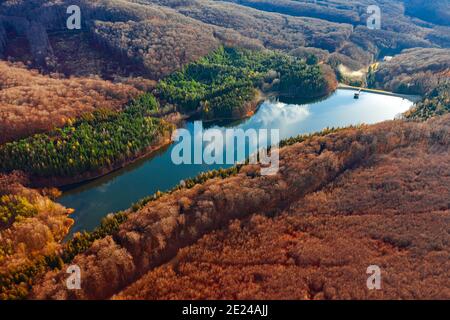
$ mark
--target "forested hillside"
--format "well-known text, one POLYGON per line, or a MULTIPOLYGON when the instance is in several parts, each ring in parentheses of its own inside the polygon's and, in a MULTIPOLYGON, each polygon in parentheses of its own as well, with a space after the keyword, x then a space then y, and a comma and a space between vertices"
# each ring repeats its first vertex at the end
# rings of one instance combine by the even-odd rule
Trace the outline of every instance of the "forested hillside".
POLYGON ((428 119, 432 117, 441 116, 450 113, 450 82, 446 82, 434 88, 425 95, 424 99, 416 104, 411 110, 406 113, 406 117, 409 119, 420 120, 424 120, 428 119))
POLYGON ((442 25, 446 26, 450 26, 450 3, 445 0, 436 0, 432 1, 422 0, 404 0, 407 14, 413 16, 417 17, 423 20, 442 25))
POLYGON ((373 77, 368 85, 378 88, 383 88, 391 91, 409 94, 424 94, 443 83, 450 81, 450 49, 437 49, 418 48, 405 50, 388 61, 382 62, 373 70, 373 77))
MULTIPOLYGON (((28 183, 26 177, 16 172, 8 176, 0 174, 0 286, 1 290, 0 299, 9 298, 3 294, 5 287, 10 284, 4 280, 3 275, 13 272, 28 264, 37 265, 44 255, 51 255, 61 248, 61 242, 69 231, 74 221, 69 216, 69 210, 51 200, 60 193, 55 189, 48 189, 39 191, 29 189, 23 186, 28 183)), ((23 283, 24 279, 20 277, 15 279, 20 285, 16 287, 17 292, 27 292, 27 285, 23 283)))
MULTIPOLYGON (((258 49, 266 48, 285 51, 297 55, 312 49, 336 71, 341 81, 361 83, 370 64, 380 57, 397 54, 405 49, 418 48, 450 47, 450 28, 430 21, 423 21, 411 17, 410 11, 426 7, 429 12, 445 12, 440 1, 433 5, 426 5, 426 1, 405 2, 399 1, 322 1, 318 2, 281 0, 248 1, 232 0, 224 2, 201 0, 177 1, 155 0, 123 1, 113 0, 95 1, 77 0, 69 3, 79 5, 83 13, 83 25, 81 31, 68 31, 64 26, 68 1, 46 1, 47 6, 41 6, 42 0, 28 1, 7 1, 0 5, 0 55, 14 61, 20 61, 46 72, 58 72, 66 76, 75 75, 82 77, 95 75, 107 80, 133 85, 141 90, 146 90, 155 84, 145 79, 159 79, 206 55, 222 45, 258 49), (368 30, 366 26, 367 15, 366 8, 372 4, 380 5, 382 12, 382 30, 368 30)), ((387 84, 386 89, 393 89, 393 84, 387 84)), ((413 72, 406 76, 416 77, 413 72)))
POLYGON ((154 113, 158 112, 159 104, 153 96, 147 94, 135 99, 121 112, 105 110, 99 110, 83 115, 81 119, 74 122, 71 121, 61 129, 57 129, 44 134, 37 134, 25 139, 7 143, 0 147, 0 172, 7 173, 19 170, 29 175, 37 185, 47 185, 46 179, 42 184, 38 178, 67 178, 60 182, 56 179, 51 181, 51 185, 56 186, 78 182, 110 172, 122 165, 147 153, 152 149, 167 144, 170 140, 173 126, 161 119, 151 117, 154 113))
POLYGON ((331 70, 313 63, 309 66, 305 60, 294 58, 288 55, 272 52, 256 52, 247 50, 222 47, 200 60, 188 65, 181 71, 176 72, 159 83, 156 91, 162 100, 177 105, 182 112, 193 113, 199 111, 204 119, 238 119, 255 110, 260 99, 257 90, 267 93, 277 93, 279 96, 308 99, 326 96, 336 89, 337 83, 331 70))
POLYGON ((443 0, 120 0, 8 0, 0 2, 0 299, 398 299, 450 299, 450 240, 448 231, 450 208, 450 48, 449 1, 443 0), (206 172, 181 182, 171 190, 146 196, 130 208, 106 216, 93 232, 76 233, 69 241, 63 241, 72 226, 71 211, 54 202, 61 192, 53 188, 33 189, 29 187, 61 186, 100 177, 140 159, 170 142, 170 133, 183 119, 195 115, 203 120, 238 119, 251 115, 262 98, 269 96, 304 98, 322 98, 336 89, 337 81, 423 97, 400 120, 345 128, 328 128, 318 133, 291 138, 281 141, 279 172, 273 176, 260 176, 260 165, 243 165, 206 172), (383 266, 383 291, 366 291, 366 267, 372 264, 383 266), (66 290, 67 266, 74 264, 84 269, 82 290, 66 290), (82 30, 67 30, 67 6, 79 5, 82 13, 82 30), (376 4, 382 9, 381 30, 367 29, 367 6, 376 4))
POLYGON ((0 144, 17 139, 24 138, 33 134, 48 131, 56 127, 63 126, 70 120, 99 109, 120 110, 124 104, 142 92, 131 85, 113 83, 93 78, 73 78, 67 79, 56 76, 48 76, 42 75, 36 70, 28 70, 22 65, 16 65, 0 60, 0 144))
POLYGON ((75 71, 70 66, 70 51, 76 52, 80 48, 89 56, 97 57, 104 65, 87 64, 83 69, 85 73, 90 72, 111 78, 115 74, 122 76, 146 75, 155 79, 168 74, 185 64, 196 60, 221 44, 243 46, 249 48, 260 48, 279 49, 287 51, 302 47, 315 47, 335 53, 335 59, 353 69, 366 67, 374 57, 387 53, 399 53, 402 49, 418 47, 450 46, 449 28, 418 22, 405 15, 402 3, 398 1, 379 2, 383 12, 383 29, 371 31, 364 26, 367 16, 366 10, 371 1, 345 1, 345 3, 324 1, 320 5, 303 1, 233 1, 246 6, 233 3, 202 0, 176 1, 153 0, 123 1, 114 0, 94 1, 77 0, 69 3, 81 5, 84 16, 82 32, 85 36, 80 36, 81 46, 75 50, 67 50, 67 46, 74 46, 70 32, 64 31, 65 2, 53 1, 43 8, 38 5, 41 1, 31 1, 7 1, 0 6, 0 17, 4 48, 0 52, 7 56, 11 54, 16 59, 26 60, 33 56, 34 46, 45 49, 46 57, 40 57, 34 62, 48 69, 69 73, 75 71), (111 55, 96 54, 95 50, 110 50, 116 58, 124 59, 119 69, 111 59, 111 55), (28 52, 17 48, 28 40, 31 45, 28 52), (36 27, 44 36, 37 39, 33 36, 38 33, 27 32, 36 27), (294 9, 281 10, 284 5, 294 9), (26 12, 34 12, 27 16, 26 12))
POLYGON ((33 286, 32 298, 75 298, 79 299, 108 298, 116 294, 124 298, 179 298, 186 299, 211 298, 244 299, 289 297, 294 298, 415 298, 448 297, 448 233, 441 230, 448 222, 449 180, 440 173, 448 171, 449 126, 448 116, 424 123, 393 121, 369 127, 354 128, 295 141, 280 151, 280 172, 274 176, 258 176, 258 166, 245 166, 231 177, 212 179, 188 189, 181 189, 146 203, 130 216, 113 235, 94 242, 90 249, 74 258, 73 262, 89 272, 82 290, 68 291, 64 284, 65 271, 50 271, 33 286), (359 282, 366 279, 361 266, 367 267, 368 261, 374 261, 388 268, 385 291, 368 292, 359 282), (420 269, 424 277, 414 276, 420 269), (228 228, 222 228, 235 218, 228 228), (223 230, 208 235, 217 228, 223 230), (349 239, 338 235, 349 234, 349 239), (178 251, 195 243, 193 247, 178 251))

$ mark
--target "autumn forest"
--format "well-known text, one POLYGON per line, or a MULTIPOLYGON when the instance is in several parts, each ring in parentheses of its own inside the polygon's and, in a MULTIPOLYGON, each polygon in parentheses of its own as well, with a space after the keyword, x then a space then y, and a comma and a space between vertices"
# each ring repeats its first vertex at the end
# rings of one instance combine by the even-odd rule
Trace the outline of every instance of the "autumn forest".
MULTIPOLYGON (((207 300, 450 299, 450 26, 448 1, 364 0, 280 0, 177 0, 70 0, 7 0, 0 3, 0 300, 54 299, 59 300, 207 300), (280 119, 280 132, 300 119, 307 129, 280 138, 276 174, 262 175, 264 165, 247 160, 227 166, 189 169, 183 179, 169 179, 177 170, 167 165, 177 129, 190 128, 197 120, 208 129, 244 128, 251 125, 263 127, 280 119), (368 98, 389 97, 408 109, 367 124, 360 120, 350 124, 314 127, 314 115, 346 119, 345 111, 363 115, 362 111, 344 107, 369 105, 368 98), (382 290, 366 287, 366 268, 374 264, 382 269, 382 290), (67 286, 67 271, 72 265, 83 270, 82 286, 74 291, 67 286), (100 195, 122 181, 119 192, 108 194, 114 209, 100 213, 100 195), (81 10, 80 26, 70 29, 66 23, 69 5, 81 10), (369 6, 375 4, 382 13, 381 27, 371 29, 369 6), (149 187, 123 206, 121 194, 131 194, 147 178, 149 187), (100 217, 93 228, 78 227, 85 216, 100 217), (148 177, 140 175, 139 167, 150 171, 148 177), (124 176, 135 181, 125 183, 124 176)), ((390 105, 370 105, 373 115, 390 105)))

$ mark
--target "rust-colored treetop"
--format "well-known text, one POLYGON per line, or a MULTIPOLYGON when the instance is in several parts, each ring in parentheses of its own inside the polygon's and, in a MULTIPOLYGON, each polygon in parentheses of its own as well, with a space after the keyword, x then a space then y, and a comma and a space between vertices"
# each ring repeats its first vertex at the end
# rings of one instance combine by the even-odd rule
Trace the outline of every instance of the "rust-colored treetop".
POLYGON ((100 108, 113 109, 119 109, 132 98, 138 95, 140 91, 129 85, 121 84, 115 84, 111 82, 92 78, 76 78, 62 79, 41 75, 36 71, 24 69, 20 66, 0 61, 0 143, 13 140, 31 135, 35 133, 47 131, 55 127, 63 126, 69 120, 77 117, 84 113, 88 113, 100 108))

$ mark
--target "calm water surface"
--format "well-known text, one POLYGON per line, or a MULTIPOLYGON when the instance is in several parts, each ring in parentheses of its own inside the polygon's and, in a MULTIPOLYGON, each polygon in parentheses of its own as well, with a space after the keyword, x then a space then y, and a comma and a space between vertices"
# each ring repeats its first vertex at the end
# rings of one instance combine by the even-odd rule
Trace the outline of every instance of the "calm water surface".
MULTIPOLYGON (((230 166, 224 165, 175 165, 170 158, 174 144, 161 150, 156 154, 118 171, 99 179, 81 185, 66 191, 58 201, 65 206, 76 210, 72 217, 75 221, 71 234, 78 231, 91 230, 98 226, 102 218, 109 213, 126 209, 142 198, 159 190, 163 191, 168 190, 178 184, 181 180, 196 176, 200 172, 230 166)), ((268 101, 264 102, 254 116, 244 121, 226 125, 204 125, 206 130, 214 129, 225 130, 225 128, 258 129, 279 129, 281 139, 319 131, 327 127, 340 127, 361 124, 371 124, 392 119, 409 109, 414 103, 407 99, 372 93, 362 92, 359 100, 353 99, 354 91, 340 89, 326 99, 315 103, 303 104, 293 102, 287 103, 276 101, 268 101)), ((193 133, 194 122, 186 122, 186 128, 193 133)))

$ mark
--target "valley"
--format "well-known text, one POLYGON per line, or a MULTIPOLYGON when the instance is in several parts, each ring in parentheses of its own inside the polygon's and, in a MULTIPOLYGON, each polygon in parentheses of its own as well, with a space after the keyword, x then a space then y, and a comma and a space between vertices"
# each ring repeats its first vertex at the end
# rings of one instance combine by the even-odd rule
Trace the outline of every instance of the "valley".
POLYGON ((449 177, 450 107, 450 32, 447 1, 359 0, 224 0, 70 0, 82 10, 81 30, 68 30, 65 23, 68 0, 8 0, 0 3, 0 299, 439 299, 450 299, 449 177), (279 129, 279 170, 273 175, 260 175, 262 165, 249 163, 246 155, 233 164, 175 164, 172 158, 174 133, 183 128, 195 136, 194 126, 201 123, 206 132, 254 129, 279 129), (383 290, 366 290, 366 266, 376 264, 383 269, 383 290), (83 270, 83 288, 74 291, 66 288, 67 267, 75 264, 83 270), (367 29, 367 6, 375 4, 382 10, 380 30, 367 29))

